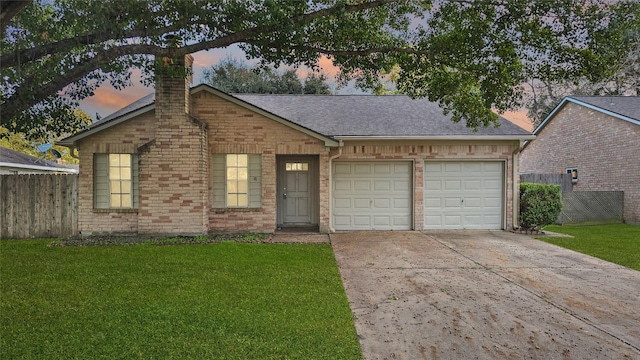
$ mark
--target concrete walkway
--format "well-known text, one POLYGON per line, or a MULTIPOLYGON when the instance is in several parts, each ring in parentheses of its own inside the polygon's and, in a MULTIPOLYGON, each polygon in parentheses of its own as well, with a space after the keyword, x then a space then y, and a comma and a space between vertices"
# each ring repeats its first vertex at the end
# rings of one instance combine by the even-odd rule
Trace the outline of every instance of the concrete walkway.
POLYGON ((365 359, 640 359, 640 272, 629 269, 539 241, 527 236, 504 232, 453 231, 428 233, 412 232, 353 232, 331 234, 331 241, 351 306, 365 359))

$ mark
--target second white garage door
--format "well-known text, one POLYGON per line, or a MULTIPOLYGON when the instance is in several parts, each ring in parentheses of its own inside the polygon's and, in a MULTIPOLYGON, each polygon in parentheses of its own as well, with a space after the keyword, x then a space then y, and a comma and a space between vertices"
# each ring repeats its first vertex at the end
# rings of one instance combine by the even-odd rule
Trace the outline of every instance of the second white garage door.
POLYGON ((426 161, 424 171, 424 229, 502 229, 503 179, 503 162, 436 162, 426 161))
POLYGON ((379 162, 333 162, 333 176, 332 221, 335 230, 412 230, 412 162, 379 162))

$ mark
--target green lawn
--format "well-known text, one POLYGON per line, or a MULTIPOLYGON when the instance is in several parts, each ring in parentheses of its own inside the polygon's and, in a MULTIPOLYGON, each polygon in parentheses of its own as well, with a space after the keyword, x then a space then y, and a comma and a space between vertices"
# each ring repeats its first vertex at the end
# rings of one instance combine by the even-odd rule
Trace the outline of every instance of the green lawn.
POLYGON ((352 317, 331 248, 327 245, 300 245, 224 243, 202 245, 70 247, 46 247, 50 240, 2 240, 0 244, 0 339, 1 358, 9 359, 96 359, 362 359, 352 317))
POLYGON ((579 226, 547 226, 544 230, 572 235, 575 238, 553 237, 538 238, 549 243, 555 244, 572 250, 586 254, 640 271, 640 226, 624 224, 611 224, 607 225, 579 226))

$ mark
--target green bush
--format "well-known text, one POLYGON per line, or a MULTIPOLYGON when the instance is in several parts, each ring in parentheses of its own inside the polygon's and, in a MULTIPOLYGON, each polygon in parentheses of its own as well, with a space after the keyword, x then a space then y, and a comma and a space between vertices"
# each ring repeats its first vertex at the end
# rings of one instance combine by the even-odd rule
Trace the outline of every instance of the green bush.
POLYGON ((539 230, 544 226, 552 224, 557 220, 562 208, 562 199, 560 186, 556 185, 529 183, 520 183, 520 225, 523 230, 539 230))

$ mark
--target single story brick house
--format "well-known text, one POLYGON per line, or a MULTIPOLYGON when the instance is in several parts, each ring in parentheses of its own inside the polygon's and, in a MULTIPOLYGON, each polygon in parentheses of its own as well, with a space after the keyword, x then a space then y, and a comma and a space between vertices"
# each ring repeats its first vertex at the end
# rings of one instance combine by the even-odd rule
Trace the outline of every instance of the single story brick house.
MULTIPOLYGON (((155 93, 139 100, 58 143, 79 151, 80 163, 79 188, 79 228, 82 234, 109 233, 146 233, 201 234, 211 231, 242 231, 273 232, 282 227, 311 227, 323 232, 346 230, 499 229, 510 229, 517 224, 518 155, 524 141, 533 139, 532 134, 504 120, 499 128, 483 128, 475 132, 451 121, 436 104, 403 96, 256 95, 230 95, 204 84, 189 88, 189 81, 181 78, 157 77, 155 93)), ((184 61, 188 67, 193 59, 188 55, 184 61)))
POLYGON ((525 144, 520 159, 520 170, 524 173, 574 173, 573 191, 624 191, 624 203, 623 220, 629 223, 640 223, 640 136, 640 97, 620 96, 573 96, 564 98, 535 130, 536 140, 525 144))

